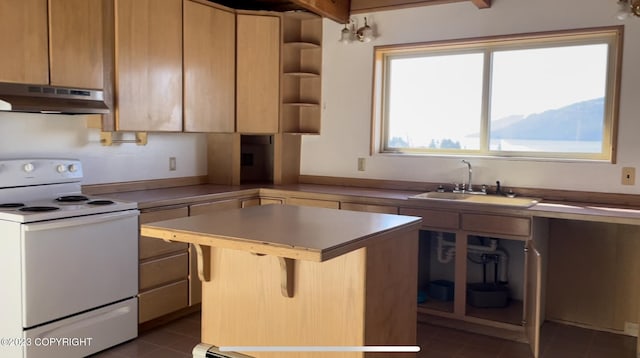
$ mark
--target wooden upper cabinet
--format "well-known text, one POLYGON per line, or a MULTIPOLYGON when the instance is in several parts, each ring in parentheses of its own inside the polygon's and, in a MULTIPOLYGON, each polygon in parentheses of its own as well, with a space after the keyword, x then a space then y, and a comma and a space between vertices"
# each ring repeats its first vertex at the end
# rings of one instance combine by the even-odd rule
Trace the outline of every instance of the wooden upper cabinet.
MULTIPOLYGON (((424 6, 431 5, 439 5, 443 3, 443 1, 435 0, 350 0, 350 7, 351 13, 364 13, 376 11, 390 10, 403 8, 424 6)), ((492 0, 470 0, 477 8, 482 9, 491 7, 492 0)), ((318 2, 322 0, 292 0, 295 2, 304 1, 318 2)), ((347 21, 337 21, 344 24, 347 21)))
POLYGON ((0 39, 0 48, 2 52, 0 56, 0 82, 6 82, 36 84, 49 84, 48 61, 47 18, 47 0, 0 0, 0 39))
POLYGON ((349 21, 350 5, 350 0, 333 0, 329 1, 323 0, 292 0, 292 2, 324 17, 327 17, 339 23, 346 23, 349 21))
POLYGON ((49 27, 50 49, 50 81, 52 85, 93 89, 103 89, 103 21, 102 0, 49 0, 49 10, 50 16, 49 27))
POLYGON ((234 132, 235 128, 235 13, 188 0, 184 0, 184 30, 184 131, 195 132, 234 132))
POLYGON ((279 111, 280 91, 279 87, 280 69, 280 16, 258 15, 243 13, 237 15, 237 72, 236 85, 237 97, 236 108, 237 132, 244 133, 277 133, 279 128, 279 111))
POLYGON ((182 0, 115 0, 115 101, 117 110, 115 116, 117 130, 144 131, 182 131, 182 95, 182 0))

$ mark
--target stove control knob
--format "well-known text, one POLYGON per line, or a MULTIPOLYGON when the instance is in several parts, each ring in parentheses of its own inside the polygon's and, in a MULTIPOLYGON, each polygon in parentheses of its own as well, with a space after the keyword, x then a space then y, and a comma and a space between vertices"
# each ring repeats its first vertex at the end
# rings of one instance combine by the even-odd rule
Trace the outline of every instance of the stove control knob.
POLYGON ((56 166, 56 170, 57 172, 62 174, 62 173, 66 172, 67 168, 65 165, 61 164, 60 164, 56 166))
POLYGON ((23 165, 23 170, 27 173, 32 173, 35 168, 33 164, 31 163, 27 163, 23 165))
POLYGON ((76 165, 74 164, 70 164, 68 167, 68 171, 72 173, 76 172, 78 169, 76 165))

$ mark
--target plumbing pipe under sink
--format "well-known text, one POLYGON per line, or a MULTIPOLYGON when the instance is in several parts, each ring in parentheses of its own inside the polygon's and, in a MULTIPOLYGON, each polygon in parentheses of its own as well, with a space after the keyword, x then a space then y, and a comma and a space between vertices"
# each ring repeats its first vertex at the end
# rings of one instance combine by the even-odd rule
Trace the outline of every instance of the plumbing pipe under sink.
MULTIPOLYGON (((502 267, 499 271, 499 280, 502 282, 508 282, 508 276, 507 272, 508 262, 508 256, 506 252, 498 248, 498 239, 490 239, 489 245, 482 245, 468 244, 467 249, 468 253, 491 253, 499 257, 499 267, 502 267)), ((451 262, 455 256, 456 250, 454 241, 446 240, 443 232, 436 232, 437 244, 437 258, 439 262, 445 264, 451 262)))

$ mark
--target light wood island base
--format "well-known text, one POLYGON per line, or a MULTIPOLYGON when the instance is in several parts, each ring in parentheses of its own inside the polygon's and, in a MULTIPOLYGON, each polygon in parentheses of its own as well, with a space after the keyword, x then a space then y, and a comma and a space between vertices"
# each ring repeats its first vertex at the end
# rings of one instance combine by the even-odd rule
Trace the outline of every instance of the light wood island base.
MULTIPOLYGON (((202 266, 210 281, 203 283, 202 312, 202 342, 218 346, 411 346, 416 344, 418 233, 420 218, 319 208, 270 205, 146 224, 142 226, 142 235, 198 244, 209 261, 202 266), (245 223, 234 229, 230 227, 241 222, 245 223), (290 259, 286 266, 283 259, 290 259)), ((289 357, 415 357, 415 353, 311 352, 260 352, 240 351, 250 356, 262 358, 289 357)))

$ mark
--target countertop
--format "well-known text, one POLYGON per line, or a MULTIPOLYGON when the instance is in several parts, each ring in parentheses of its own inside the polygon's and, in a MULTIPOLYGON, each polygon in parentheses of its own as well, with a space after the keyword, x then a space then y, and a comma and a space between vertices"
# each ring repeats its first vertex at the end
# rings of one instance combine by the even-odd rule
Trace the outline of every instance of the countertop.
POLYGON ((368 245, 372 240, 380 235, 394 231, 409 229, 418 230, 421 218, 408 216, 372 213, 288 205, 266 205, 239 209, 224 210, 213 215, 199 215, 150 223, 141 225, 141 235, 175 241, 193 243, 207 246, 236 249, 258 254, 272 254, 281 257, 321 262, 368 245))
POLYGON ((640 208, 632 207, 620 207, 590 203, 568 202, 553 202, 543 201, 529 208, 508 208, 477 204, 463 204, 454 202, 409 200, 408 197, 421 193, 417 191, 311 184, 277 185, 247 185, 235 186, 203 184, 198 185, 103 194, 102 196, 119 200, 138 202, 139 209, 146 209, 165 206, 182 205, 218 200, 263 196, 284 197, 309 197, 328 200, 345 201, 404 207, 451 210, 460 210, 492 212, 522 216, 619 223, 624 224, 640 225, 640 208))

